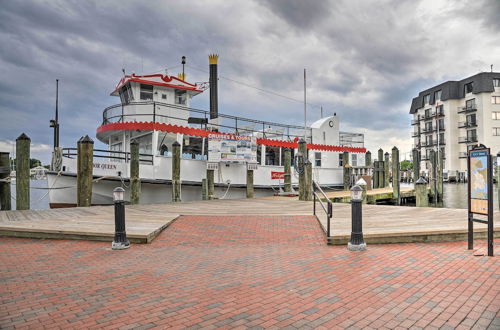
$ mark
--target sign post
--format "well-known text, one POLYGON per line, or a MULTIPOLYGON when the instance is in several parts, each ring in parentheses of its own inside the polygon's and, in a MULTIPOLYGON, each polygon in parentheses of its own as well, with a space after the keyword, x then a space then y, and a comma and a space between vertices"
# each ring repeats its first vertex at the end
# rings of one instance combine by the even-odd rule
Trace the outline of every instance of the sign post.
POLYGON ((477 222, 489 225, 488 226, 487 234, 488 256, 493 256, 493 184, 492 157, 490 153, 490 149, 485 147, 484 145, 480 145, 469 151, 468 156, 468 250, 473 249, 473 223, 477 222), (486 220, 474 218, 474 215, 486 216, 486 220))

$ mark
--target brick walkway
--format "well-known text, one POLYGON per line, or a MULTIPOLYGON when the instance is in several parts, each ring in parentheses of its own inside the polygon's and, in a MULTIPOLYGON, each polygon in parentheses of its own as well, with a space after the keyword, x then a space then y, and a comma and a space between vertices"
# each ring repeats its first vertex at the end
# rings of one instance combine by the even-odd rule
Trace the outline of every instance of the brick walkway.
MULTIPOLYGON (((369 245, 369 251, 354 253, 341 246, 326 246, 317 222, 312 217, 213 217, 189 216, 177 220, 150 245, 134 245, 127 251, 110 251, 110 243, 0 238, 0 327, 59 328, 114 328, 183 327, 204 328, 223 327, 302 328, 421 328, 500 328, 500 257, 475 256, 466 249, 466 243, 369 245)), ((476 242, 477 246, 485 246, 485 242, 476 242)))

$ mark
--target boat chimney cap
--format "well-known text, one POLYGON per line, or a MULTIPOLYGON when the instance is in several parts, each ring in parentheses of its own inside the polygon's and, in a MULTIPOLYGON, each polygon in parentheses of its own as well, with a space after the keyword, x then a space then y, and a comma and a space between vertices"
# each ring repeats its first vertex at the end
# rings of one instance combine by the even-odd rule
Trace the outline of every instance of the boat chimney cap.
POLYGON ((218 64, 218 60, 219 56, 218 54, 210 54, 208 55, 209 59, 209 64, 213 64, 216 65, 218 64))

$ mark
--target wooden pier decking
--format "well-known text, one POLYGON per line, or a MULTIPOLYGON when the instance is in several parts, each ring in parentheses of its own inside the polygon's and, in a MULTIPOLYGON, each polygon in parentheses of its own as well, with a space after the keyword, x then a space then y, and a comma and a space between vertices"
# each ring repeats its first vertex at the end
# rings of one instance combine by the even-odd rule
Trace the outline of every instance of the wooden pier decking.
MULTIPOLYGON (((148 243, 180 215, 218 215, 222 216, 245 215, 274 215, 278 216, 297 215, 312 216, 312 202, 299 201, 292 198, 285 199, 279 198, 257 198, 253 199, 201 201, 162 204, 132 205, 126 206, 126 223, 127 235, 132 242, 148 243)), ((422 208, 398 206, 363 205, 363 224, 365 240, 370 243, 425 242, 465 240, 467 236, 467 210, 461 209, 431 208, 422 208)), ((112 241, 114 230, 114 206, 96 206, 76 208, 44 210, 14 211, 0 211, 0 236, 102 240, 112 241)), ((333 208, 333 218, 331 224, 331 236, 329 240, 331 244, 345 244, 349 240, 351 229, 351 208, 350 204, 334 203, 333 208)), ((475 224, 476 238, 485 237, 486 225, 475 224)), ((500 214, 497 210, 494 216, 496 237, 500 236, 500 214)), ((320 223, 326 229, 326 220, 318 203, 317 207, 320 223)))

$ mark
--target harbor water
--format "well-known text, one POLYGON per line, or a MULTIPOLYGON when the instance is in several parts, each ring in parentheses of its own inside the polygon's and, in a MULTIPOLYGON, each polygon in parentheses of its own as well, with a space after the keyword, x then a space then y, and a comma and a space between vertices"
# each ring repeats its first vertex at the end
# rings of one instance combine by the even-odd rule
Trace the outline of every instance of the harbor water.
MULTIPOLYGON (((446 183, 443 185, 444 193, 444 199, 442 207, 449 208, 456 208, 467 209, 467 183, 446 183)), ((31 209, 49 209, 49 200, 47 186, 47 180, 30 180, 31 187, 30 192, 30 201, 31 209)), ((499 206, 497 185, 494 188, 494 209, 498 210, 499 206)), ((11 186, 12 197, 12 209, 15 209, 15 180, 11 186)))

